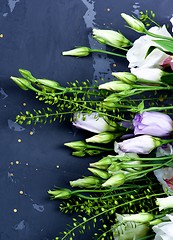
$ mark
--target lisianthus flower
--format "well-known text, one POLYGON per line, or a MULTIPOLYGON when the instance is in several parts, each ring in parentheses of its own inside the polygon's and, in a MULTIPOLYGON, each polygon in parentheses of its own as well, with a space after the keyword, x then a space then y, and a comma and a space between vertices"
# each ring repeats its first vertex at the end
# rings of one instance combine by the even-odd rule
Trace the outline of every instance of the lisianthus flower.
POLYGON ((138 68, 131 68, 131 73, 133 74, 139 79, 147 80, 157 82, 161 81, 161 77, 167 74, 167 73, 158 68, 148 68, 140 67, 138 68))
POLYGON ((141 154, 148 154, 155 148, 161 145, 161 141, 159 138, 155 138, 149 135, 142 135, 137 137, 125 140, 124 141, 119 143, 117 142, 115 142, 114 147, 114 151, 118 153, 123 152, 127 152, 141 154))
POLYGON ((98 133, 108 131, 114 131, 117 129, 117 125, 115 122, 111 122, 111 123, 107 121, 102 117, 98 117, 100 116, 96 113, 94 112, 90 114, 78 113, 74 114, 74 119, 73 124, 75 127, 83 129, 94 133, 98 133))
POLYGON ((173 238, 173 230, 172 232, 173 226, 173 216, 172 214, 168 214, 166 215, 170 221, 159 223, 159 224, 152 227, 153 230, 156 234, 154 240, 172 240, 173 238))
POLYGON ((156 203, 159 207, 159 211, 168 209, 173 208, 173 196, 170 196, 162 198, 158 198, 156 199, 156 203))
POLYGON ((173 69, 173 56, 169 56, 165 59, 164 60, 161 65, 163 68, 170 67, 171 67, 172 71, 173 69))
POLYGON ((160 157, 164 156, 173 155, 173 146, 170 144, 165 144, 157 148, 156 153, 156 157, 160 157))
MULTIPOLYGON (((161 63, 170 55, 168 55, 162 51, 158 49, 154 49, 148 56, 146 56, 148 51, 151 46, 158 46, 153 40, 157 39, 156 38, 146 35, 144 36, 142 36, 135 41, 132 48, 129 49, 127 53, 127 59, 129 62, 129 68, 137 67, 152 68, 161 68, 161 63)), ((170 33, 167 30, 165 24, 164 26, 160 28, 156 26, 149 29, 148 31, 156 34, 168 37, 171 37, 170 33)))
POLYGON ((155 170, 154 173, 157 179, 162 185, 164 191, 169 193, 173 194, 173 168, 171 167, 165 167, 167 168, 163 168, 155 170))
POLYGON ((154 136, 158 136, 160 137, 169 135, 172 132, 173 128, 173 122, 171 118, 166 114, 158 112, 144 112, 141 114, 136 114, 134 120, 133 118, 134 132, 135 135, 146 134, 154 136))

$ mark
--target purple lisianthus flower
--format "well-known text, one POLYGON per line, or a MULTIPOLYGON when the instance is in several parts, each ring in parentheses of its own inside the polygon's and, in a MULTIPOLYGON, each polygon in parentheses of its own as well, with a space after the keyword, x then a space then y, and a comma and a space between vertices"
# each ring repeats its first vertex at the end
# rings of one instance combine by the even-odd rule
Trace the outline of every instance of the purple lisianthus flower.
POLYGON ((146 154, 148 154, 155 148, 161 145, 162 145, 162 140, 158 138, 153 137, 149 135, 143 135, 141 136, 137 136, 137 137, 126 140, 123 141, 119 143, 117 142, 114 143, 114 151, 119 154, 123 152, 128 153, 146 154))
POLYGON ((144 112, 141 114, 136 114, 135 118, 133 120, 134 129, 134 133, 135 135, 146 134, 154 136, 160 136, 158 137, 167 136, 173 131, 173 122, 171 118, 166 114, 158 112, 144 112))

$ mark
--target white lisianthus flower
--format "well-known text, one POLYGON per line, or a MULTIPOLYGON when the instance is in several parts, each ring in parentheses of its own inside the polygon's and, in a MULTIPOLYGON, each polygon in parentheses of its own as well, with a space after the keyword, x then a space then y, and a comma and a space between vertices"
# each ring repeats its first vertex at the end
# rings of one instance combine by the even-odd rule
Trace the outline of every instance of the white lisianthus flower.
MULTIPOLYGON (((137 67, 152 68, 161 68, 161 66, 160 66, 162 63, 169 55, 158 49, 155 49, 146 57, 148 51, 151 46, 158 46, 153 40, 157 39, 156 38, 146 35, 144 36, 142 36, 135 41, 132 48, 129 49, 127 53, 127 59, 129 62, 129 68, 137 67)), ((160 35, 168 37, 171 37, 170 33, 167 30, 165 24, 164 26, 160 28, 155 26, 149 29, 149 32, 160 35)))
POLYGON ((165 215, 170 219, 170 221, 159 223, 159 224, 152 227, 153 230, 156 234, 154 240, 172 240, 173 238, 173 215, 169 214, 165 215))
POLYGON ((99 133, 108 131, 109 132, 115 131, 117 129, 117 125, 116 123, 111 121, 111 122, 106 121, 103 117, 101 117, 96 113, 94 112, 90 114, 79 113, 75 113, 74 116, 74 118, 73 125, 78 128, 82 129, 95 133, 99 133))
POLYGON ((173 196, 167 196, 169 197, 162 198, 158 198, 157 197, 156 202, 159 207, 159 211, 171 208, 173 208, 173 196))
POLYGON ((162 185, 164 191, 173 194, 173 168, 171 167, 165 167, 167 168, 163 168, 155 170, 154 173, 157 179, 162 185))
POLYGON ((133 68, 131 69, 131 73, 135 75, 138 79, 149 80, 156 82, 161 81, 161 77, 165 75, 166 73, 160 69, 156 68, 148 68, 140 67, 138 68, 133 68))

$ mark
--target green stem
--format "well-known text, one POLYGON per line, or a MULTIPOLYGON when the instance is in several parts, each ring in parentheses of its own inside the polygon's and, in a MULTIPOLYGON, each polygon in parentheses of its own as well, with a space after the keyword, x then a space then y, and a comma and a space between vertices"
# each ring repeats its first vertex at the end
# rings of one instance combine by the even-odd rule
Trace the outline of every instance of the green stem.
POLYGON ((152 33, 151 32, 146 30, 145 33, 150 36, 156 38, 165 39, 166 40, 173 41, 173 38, 168 37, 156 34, 152 33))
POLYGON ((173 106, 165 106, 163 107, 151 107, 143 110, 143 112, 154 111, 160 111, 164 110, 173 109, 173 106))
POLYGON ((126 56, 124 55, 119 54, 111 52, 105 50, 97 49, 91 49, 91 52, 94 52, 103 53, 115 56, 126 58, 126 56))

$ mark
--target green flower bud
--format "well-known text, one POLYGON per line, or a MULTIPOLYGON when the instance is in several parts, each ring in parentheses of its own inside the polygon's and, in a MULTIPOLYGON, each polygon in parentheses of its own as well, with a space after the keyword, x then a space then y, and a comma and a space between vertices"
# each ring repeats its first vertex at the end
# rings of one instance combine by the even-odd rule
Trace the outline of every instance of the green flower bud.
POLYGON ((137 160, 135 161, 130 161, 122 162, 121 167, 125 169, 127 168, 127 171, 129 167, 131 167, 135 170, 139 170, 138 171, 142 170, 142 167, 140 166, 142 163, 142 161, 137 160))
POLYGON ((126 84, 131 84, 135 82, 136 82, 137 78, 134 74, 127 72, 112 72, 112 76, 113 76, 117 78, 123 82, 128 83, 126 84))
POLYGON ((67 56, 83 57, 88 56, 90 54, 91 50, 91 49, 87 47, 83 47, 84 46, 80 47, 77 47, 74 49, 67 51, 62 52, 62 55, 67 56))
POLYGON ((118 164, 118 162, 114 162, 107 168, 109 169, 107 169, 110 174, 114 175, 115 173, 119 172, 121 168, 121 164, 118 164))
POLYGON ((149 221, 153 220, 153 215, 148 213, 139 213, 137 214, 122 214, 124 215, 116 214, 116 215, 119 222, 133 222, 144 223, 151 222, 149 221))
POLYGON ((74 181, 70 181, 71 188, 72 187, 88 188, 99 188, 101 185, 101 179, 97 177, 93 176, 90 176, 86 177, 82 178, 84 179, 79 179, 74 181))
POLYGON ((71 153, 73 154, 71 155, 78 157, 83 157, 87 154, 83 151, 75 151, 71 153))
POLYGON ((99 169, 93 168, 89 168, 87 169, 95 175, 102 178, 103 179, 108 179, 110 176, 111 175, 107 172, 99 169))
POLYGON ((116 139, 117 137, 121 135, 122 134, 116 133, 107 132, 103 132, 101 133, 100 133, 96 135, 95 135, 92 137, 86 139, 85 141, 88 142, 95 143, 99 143, 106 144, 116 139))
POLYGON ((109 155, 96 162, 92 163, 89 164, 91 165, 89 166, 103 169, 107 169, 107 167, 117 158, 114 156, 109 155))
POLYGON ((65 189, 55 190, 50 190, 49 189, 48 194, 50 194, 53 199, 69 199, 71 196, 72 192, 68 189, 64 188, 65 189))
POLYGON ((121 100, 117 97, 117 93, 113 93, 111 94, 106 98, 104 100, 106 103, 107 101, 114 102, 115 103, 120 101, 121 100))
POLYGON ((64 88, 60 86, 61 85, 57 82, 52 80, 44 79, 37 79, 37 84, 39 85, 40 84, 47 87, 54 89, 59 89, 57 90, 61 89, 64 90, 64 88))
POLYGON ((121 172, 120 172, 118 173, 117 173, 111 177, 105 182, 101 185, 104 187, 117 187, 124 184, 125 180, 125 174, 121 172))
POLYGON ((124 13, 121 13, 121 15, 130 27, 134 30, 140 33, 145 33, 146 31, 145 25, 139 20, 136 18, 130 16, 124 13))
POLYGON ((31 86, 31 83, 25 79, 23 78, 19 78, 10 76, 12 77, 10 77, 12 81, 13 80, 22 90, 29 90, 31 86))
POLYGON ((64 145, 71 148, 75 150, 83 151, 89 146, 83 141, 76 141, 72 142, 64 143, 64 145))
POLYGON ((131 85, 124 83, 121 81, 113 81, 109 82, 99 85, 100 86, 97 88, 102 89, 113 91, 117 91, 119 92, 131 89, 131 85))
POLYGON ((127 38, 126 39, 122 33, 111 30, 105 30, 93 29, 93 38, 95 39, 102 44, 105 44, 110 46, 119 48, 120 47, 126 47, 130 45, 131 43, 127 38))

